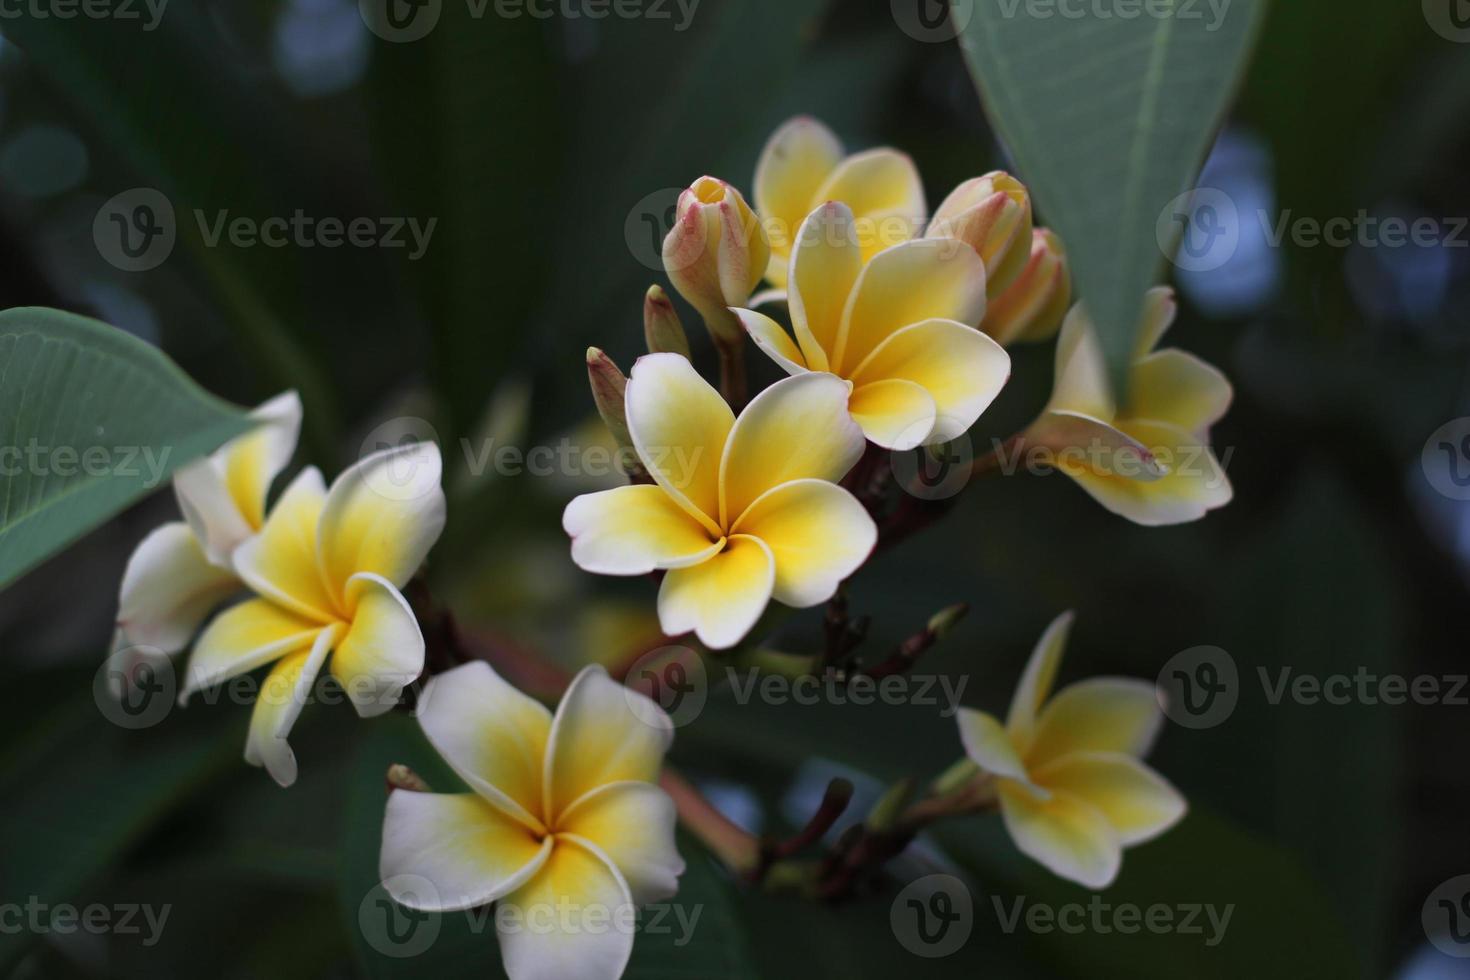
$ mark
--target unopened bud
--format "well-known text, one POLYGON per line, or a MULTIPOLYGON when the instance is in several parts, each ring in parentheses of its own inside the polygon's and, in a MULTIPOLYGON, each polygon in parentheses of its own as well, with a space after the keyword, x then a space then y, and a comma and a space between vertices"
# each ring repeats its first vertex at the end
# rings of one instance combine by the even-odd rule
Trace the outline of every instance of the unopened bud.
POLYGON ((390 789, 400 789, 415 792, 431 792, 430 787, 420 776, 407 766, 402 764, 391 764, 386 773, 386 782, 390 789))
POLYGON ((625 397, 627 379, 609 357, 599 348, 589 346, 586 356, 589 383, 598 412, 620 449, 629 453, 632 449, 632 441, 626 418, 625 397))
POLYGON ((1032 209, 1029 193, 1022 183, 1006 173, 997 171, 964 182, 957 186, 935 212, 927 233, 929 238, 952 238, 969 244, 980 256, 985 263, 987 294, 992 299, 1005 290, 1020 272, 1026 263, 1032 236, 1032 209))
POLYGON ((770 251, 764 229, 738 190, 724 181, 708 176, 700 178, 679 196, 674 226, 664 240, 662 252, 666 272, 678 292, 698 310, 716 343, 726 348, 742 344, 745 333, 730 308, 744 306, 766 272, 770 251))
POLYGON ((671 300, 663 289, 655 284, 649 288, 645 297, 643 313, 646 343, 649 353, 677 353, 689 359, 690 350, 683 326, 671 300))
POLYGON ((1028 261, 1011 283, 999 295, 992 295, 981 329, 1003 346, 1047 340, 1055 334, 1064 320, 1071 302, 1070 273, 1064 246, 1059 236, 1047 229, 1034 229, 1028 261))

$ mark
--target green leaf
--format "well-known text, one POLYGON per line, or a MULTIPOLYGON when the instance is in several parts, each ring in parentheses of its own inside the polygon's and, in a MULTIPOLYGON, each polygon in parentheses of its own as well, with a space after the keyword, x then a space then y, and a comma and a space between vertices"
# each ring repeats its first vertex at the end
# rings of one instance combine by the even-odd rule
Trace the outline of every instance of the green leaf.
POLYGON ((39 307, 0 311, 0 446, 5 454, 0 460, 0 587, 158 486, 179 466, 214 449, 249 427, 243 412, 200 389, 161 352, 126 333, 87 318, 39 307))
POLYGON ((1165 209, 1188 188, 1199 170, 1233 89, 1241 75, 1266 4, 1263 0, 1238 0, 1218 13, 1208 4, 1177 0, 1149 3, 1132 19, 1092 9, 1061 17, 1054 4, 1035 9, 1027 0, 956 0, 951 13, 962 28, 960 39, 986 109, 1047 223, 1063 237, 1071 259, 1077 296, 1085 302, 1099 330, 1114 378, 1123 378, 1146 290, 1155 284, 1163 258, 1157 228, 1165 209))

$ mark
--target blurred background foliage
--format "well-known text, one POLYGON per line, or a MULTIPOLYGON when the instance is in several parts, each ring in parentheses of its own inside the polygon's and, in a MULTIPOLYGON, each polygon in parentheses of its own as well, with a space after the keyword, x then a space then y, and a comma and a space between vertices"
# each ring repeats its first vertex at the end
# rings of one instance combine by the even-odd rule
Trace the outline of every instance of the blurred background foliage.
MULTIPOLYGON (((658 272, 654 230, 640 219, 673 204, 673 191, 707 171, 746 189, 765 135, 798 111, 824 118, 853 147, 892 143, 915 156, 933 205, 959 180, 1009 163, 985 121, 957 45, 918 42, 897 28, 888 6, 845 0, 705 0, 685 33, 659 20, 473 20, 454 2, 426 40, 389 45, 368 34, 351 0, 200 0, 170 5, 155 31, 110 21, 6 18, 0 28, 0 304, 45 304, 96 316, 161 346, 208 389, 245 406, 295 386, 307 404, 302 459, 334 473, 393 418, 428 426, 446 448, 451 523, 431 560, 434 588, 473 634, 575 664, 657 643, 651 586, 579 574, 558 526, 561 506, 597 479, 479 473, 461 448, 594 441, 581 352, 596 343, 626 367, 641 350, 640 297, 658 272), (437 218, 430 249, 416 262, 403 249, 208 247, 186 213, 437 218), (156 271, 115 270, 94 246, 91 221, 104 200, 137 185, 162 189, 180 215, 178 248, 156 271)), ((1234 504, 1197 525, 1146 531, 1109 516, 1066 480, 1017 476, 972 488, 947 522, 880 556, 853 584, 853 609, 873 615, 871 650, 891 648, 940 606, 967 600, 972 614, 923 664, 968 681, 966 703, 1000 711, 1036 636, 1065 607, 1080 615, 1064 678, 1112 672, 1152 678, 1173 653, 1204 643, 1230 651, 1245 682, 1239 709, 1219 728, 1166 730, 1154 760, 1194 804, 1179 830, 1128 855, 1111 901, 1236 903, 1235 920, 1218 948, 1181 935, 1003 935, 987 912, 989 894, 1056 902, 1087 899, 1016 855, 995 819, 945 826, 894 868, 897 877, 956 867, 971 880, 982 925, 962 953, 922 964, 900 948, 887 924, 891 888, 837 909, 741 892, 689 841, 684 900, 706 905, 706 924, 687 948, 640 940, 632 976, 884 977, 919 968, 931 976, 1452 976, 1426 955, 1419 907, 1438 882, 1470 869, 1465 708, 1268 704, 1256 672, 1463 674, 1470 509, 1430 491, 1418 463, 1427 436, 1466 413, 1470 250, 1273 247, 1251 235, 1222 269, 1177 277, 1183 308, 1171 340, 1226 369, 1238 399, 1215 436, 1237 489, 1234 504)), ((305 711, 295 739, 303 779, 286 793, 240 762, 248 708, 196 706, 143 733, 111 727, 93 705, 91 679, 106 650, 123 562, 141 535, 174 512, 159 492, 0 595, 6 707, 0 726, 0 900, 172 902, 174 919, 155 948, 129 937, 0 935, 0 969, 19 977, 423 975, 425 963, 374 958, 354 923, 374 882, 385 765, 434 761, 406 718, 361 725, 344 706, 305 711)), ((1280 215, 1470 215, 1470 49, 1429 30, 1419 4, 1360 0, 1284 0, 1274 3, 1241 93, 1201 181, 1280 215)), ((868 793, 902 774, 933 775, 959 754, 952 722, 931 709, 738 706, 720 693, 676 741, 674 760, 756 828, 777 833, 802 819, 827 775, 849 770, 868 793)), ((1013 381, 972 435, 981 448, 1030 420, 1051 387, 1051 349, 1017 349, 1013 381)), ((498 976, 495 943, 445 925, 430 972, 498 976)), ((820 611, 795 616, 776 639, 784 649, 810 650, 820 635, 820 611)), ((713 368, 705 338, 694 335, 696 363, 713 368)))

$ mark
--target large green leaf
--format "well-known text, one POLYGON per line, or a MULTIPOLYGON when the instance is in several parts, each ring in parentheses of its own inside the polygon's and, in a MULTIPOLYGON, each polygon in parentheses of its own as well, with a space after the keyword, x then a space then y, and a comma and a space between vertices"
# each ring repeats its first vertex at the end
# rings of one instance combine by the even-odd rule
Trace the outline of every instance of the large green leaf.
POLYGON ((20 308, 0 312, 0 452, 0 583, 1 587, 163 482, 174 469, 249 428, 243 412, 200 389, 161 352, 126 333, 86 318, 43 308, 20 308))
POLYGON ((1047 223, 1061 234, 1069 250, 1079 299, 1085 301, 1098 326, 1115 377, 1122 377, 1146 290, 1155 283, 1163 257, 1157 228, 1166 208, 1191 185, 1245 64, 1266 0, 1243 0, 1223 5, 1177 0, 1131 5, 1132 17, 1124 14, 1122 5, 1065 5, 1024 0, 955 0, 951 10, 984 104, 1047 223))

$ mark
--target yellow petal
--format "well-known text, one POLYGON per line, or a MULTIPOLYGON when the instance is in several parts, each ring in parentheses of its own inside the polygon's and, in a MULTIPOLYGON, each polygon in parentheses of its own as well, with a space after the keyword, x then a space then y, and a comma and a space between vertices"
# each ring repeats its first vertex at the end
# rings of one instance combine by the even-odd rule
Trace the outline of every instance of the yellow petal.
POLYGON ((501 900, 495 918, 504 969, 510 980, 618 980, 626 968, 634 942, 635 911, 626 882, 606 856, 599 853, 594 845, 569 836, 557 838, 549 859, 530 880, 501 900))
POLYGON ((817 191, 843 158, 843 146, 828 128, 813 118, 801 116, 787 121, 774 132, 763 149, 755 173, 753 192, 756 210, 763 219, 771 249, 771 259, 767 277, 777 287, 786 285, 787 264, 798 229, 817 200, 817 191))
POLYGON ((1074 620, 1074 614, 1068 611, 1055 618, 1049 625, 1034 648, 1013 697, 1006 720, 1006 729, 1010 737, 1018 746, 1028 746, 1033 738, 1037 715, 1051 693, 1074 620))
POLYGON ((1040 712, 1031 742, 1023 751, 1028 768, 1033 772, 1066 755, 1077 752, 1103 752, 1142 756, 1147 752, 1158 732, 1162 719, 1154 687, 1142 681, 1127 678, 1105 677, 1085 680, 1062 689, 1040 712))
POLYGON ((285 656, 271 670, 257 696, 252 713, 244 756, 247 763, 263 767, 280 786, 287 787, 296 782, 297 762, 288 742, 289 734, 306 701, 340 629, 334 626, 319 630, 310 649, 285 656))
POLYGON ((774 599, 794 608, 806 608, 829 600, 841 582, 856 571, 870 555, 877 541, 877 528, 871 516, 850 492, 830 482, 805 478, 776 487, 759 497, 732 528, 732 533, 754 535, 767 545, 775 561, 774 599))
POLYGON ((1035 229, 1026 262, 1013 281, 998 293, 992 292, 981 328, 1005 347, 1015 343, 1044 341, 1056 334, 1072 300, 1069 268, 1064 247, 1059 236, 1046 229, 1035 229))
POLYGON ((275 506, 260 533, 243 544, 236 552, 235 565, 241 577, 253 590, 300 615, 326 622, 334 618, 340 601, 327 590, 318 562, 317 546, 319 522, 326 498, 326 489, 320 473, 313 467, 307 467, 293 480, 275 506))
POLYGON ((560 815, 579 799, 610 783, 625 781, 650 782, 656 778, 672 738, 672 721, 650 699, 613 681, 601 666, 585 667, 572 681, 555 715, 546 752, 544 781, 545 791, 544 811, 560 830, 560 815))
POLYGON ((961 740, 969 759, 986 772, 1029 784, 1030 778, 1005 728, 993 716, 973 709, 961 708, 957 716, 961 740))
POLYGON ((1079 797, 1101 811, 1108 820, 1124 846, 1131 846, 1157 837, 1183 818, 1188 805, 1175 788, 1145 764, 1129 756, 1109 753, 1075 753, 1061 758, 1034 773, 1036 781, 1049 789, 1079 797))
POLYGON ((1146 447, 1155 463, 1166 471, 1164 475, 1155 479, 1139 473, 1126 457, 1121 459, 1104 454, 1103 460, 1115 463, 1112 467, 1074 465, 1062 459, 1060 468, 1108 510, 1138 524, 1148 526, 1172 525, 1197 520, 1232 500, 1233 490, 1223 467, 1203 440, 1177 427, 1160 423, 1129 420, 1118 424, 1120 429, 1135 442, 1146 447))
POLYGON ((1049 450, 1046 460, 1058 469, 1074 477, 1089 471, 1145 482, 1160 479, 1169 471, 1156 457, 1152 449, 1115 425, 1084 414, 1063 410, 1051 410, 1043 413, 1024 433, 1024 445, 1049 450))
POLYGON ((775 561, 766 545, 754 536, 730 536, 724 550, 704 563, 667 572, 660 587, 658 609, 661 627, 665 634, 674 636, 693 631, 704 644, 712 649, 726 649, 738 643, 754 626, 767 606, 773 591, 775 576, 775 561))
POLYGON ((302 416, 301 402, 295 391, 289 391, 265 403, 249 414, 251 418, 262 423, 253 430, 229 443, 218 452, 228 490, 239 511, 251 527, 257 529, 264 523, 266 498, 271 483, 289 462, 297 444, 302 416))
POLYGON ((679 876, 686 867, 675 846, 676 811, 672 799, 659 787, 651 783, 630 781, 607 784, 582 797, 560 817, 557 827, 559 833, 569 833, 592 842, 612 861, 627 882, 635 905, 662 901, 677 893, 679 876))
POLYGON ((673 353, 644 355, 635 362, 626 388, 627 423, 641 461, 655 479, 677 502, 719 537, 719 462, 734 422, 733 414, 721 395, 700 376, 689 360, 673 353))
POLYGON ((515 819, 533 829, 543 829, 543 773, 552 715, 545 707, 507 683, 487 664, 478 660, 434 676, 421 691, 416 712, 425 736, 456 773, 477 793, 515 819))
POLYGON ((1044 800, 1020 784, 1003 779, 999 786, 1002 815, 1007 830, 1018 849, 1057 875, 1098 891, 1111 884, 1121 866, 1121 842, 1103 812, 1079 797, 1055 791, 1044 800))
POLYGON ((1174 321, 1177 311, 1177 302, 1171 287, 1156 287, 1147 291, 1143 314, 1133 356, 1134 361, 1141 359, 1155 348, 1174 321))
POLYGON ((320 520, 317 545, 320 565, 327 585, 341 599, 347 582, 355 573, 375 573, 401 589, 417 570, 444 527, 445 500, 441 485, 442 461, 438 447, 432 443, 416 443, 375 452, 340 474, 329 490, 320 520))
POLYGON ((323 628, 321 623, 298 615, 264 599, 253 598, 225 610, 207 626, 191 652, 180 699, 182 704, 194 692, 256 668, 286 655, 309 647, 323 628))
POLYGON ((897 451, 907 451, 929 442, 938 421, 938 409, 934 399, 925 388, 914 382, 897 378, 870 382, 854 388, 849 400, 849 413, 868 440, 881 447, 897 451))
POLYGON ((572 559, 580 568, 593 573, 615 575, 641 575, 660 569, 680 567, 704 560, 721 548, 721 538, 712 538, 710 532, 661 487, 641 483, 580 496, 570 502, 563 513, 563 528, 572 538, 572 559))
POLYGON ((803 222, 791 261, 788 303, 796 338, 806 356, 806 363, 815 370, 829 370, 840 330, 843 314, 862 267, 863 255, 858 242, 854 214, 847 205, 838 201, 826 201, 810 213, 803 222))
POLYGON ((863 454, 864 440, 861 430, 850 419, 847 406, 848 385, 832 374, 815 372, 780 380, 753 398, 731 430, 720 464, 720 516, 723 526, 729 527, 757 497, 772 488, 799 478, 839 481, 863 454))
POLYGON ((779 324, 766 315, 748 309, 737 309, 733 311, 758 348, 790 375, 805 373, 808 369, 805 357, 791 337, 779 324))
POLYGON ((362 717, 374 717, 395 707, 403 689, 419 677, 424 667, 425 643, 415 616, 407 601, 391 583, 377 575, 361 573, 348 581, 346 598, 350 614, 350 624, 331 660, 331 672, 362 717))
POLYGON ((955 188, 936 211, 925 237, 951 237, 970 245, 983 259, 987 272, 987 289, 992 299, 1010 285, 1027 261, 1032 239, 1032 210, 1029 194, 1020 181, 1005 173, 997 171, 964 182, 955 188))
POLYGON ((1066 317, 1059 336, 1055 358, 1055 378, 1052 396, 1047 406, 1049 411, 1067 411, 1094 417, 1105 422, 1111 422, 1116 414, 1116 405, 1109 385, 1106 362, 1096 331, 1080 303, 1066 317))
POLYGON ((434 912, 456 911, 481 906, 516 890, 539 871, 551 854, 551 838, 541 842, 524 826, 474 794, 441 794, 395 790, 390 794, 385 812, 379 868, 383 883, 394 900, 407 907, 434 912))
POLYGON ((935 425, 926 442, 950 441, 964 434, 995 399, 1010 376, 1010 358, 999 344, 979 330, 953 320, 928 320, 902 328, 880 344, 851 375, 855 386, 892 378, 914 382, 924 388, 934 401, 937 415, 935 425))
POLYGON ((890 148, 878 148, 854 154, 841 162, 818 190, 811 206, 824 201, 840 201, 850 208, 854 216, 854 230, 865 262, 885 249, 912 239, 924 225, 927 209, 921 180, 912 160, 906 155, 890 148))
POLYGON ((122 579, 116 623, 122 646, 146 646, 166 655, 183 649, 207 616, 219 604, 241 588, 236 575, 209 562, 192 530, 182 521, 162 525, 147 535, 130 556, 122 579))
POLYGON ((985 270, 982 260, 970 247, 951 239, 921 239, 894 246, 873 257, 862 269, 845 312, 832 362, 837 373, 847 374, 857 367, 878 345, 904 327, 932 319, 946 319, 978 327, 984 315, 986 304, 985 270))
POLYGON ((1222 372, 1191 354, 1175 349, 1166 349, 1149 355, 1135 364, 1130 377, 1127 411, 1129 418, 1164 422, 1192 433, 1203 434, 1226 413, 1233 398, 1231 385, 1222 372))

